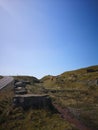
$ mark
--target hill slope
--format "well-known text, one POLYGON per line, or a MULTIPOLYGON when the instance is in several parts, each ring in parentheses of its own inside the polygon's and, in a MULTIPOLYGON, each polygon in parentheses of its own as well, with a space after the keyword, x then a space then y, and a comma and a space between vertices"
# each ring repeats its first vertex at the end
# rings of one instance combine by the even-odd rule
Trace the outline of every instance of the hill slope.
POLYGON ((95 84, 97 83, 96 79, 98 79, 98 66, 91 66, 93 67, 89 67, 77 70, 65 72, 60 75, 56 76, 51 76, 49 75, 42 78, 41 81, 45 87, 50 88, 60 88, 58 87, 63 88, 67 87, 69 88, 73 86, 74 88, 83 86, 91 83, 89 82, 91 79, 93 86, 94 84, 93 82, 95 81, 96 83, 95 84))
POLYGON ((86 124, 88 126, 94 129, 98 129, 98 66, 93 66, 89 67, 77 70, 61 73, 63 74, 56 76, 48 76, 41 78, 42 86, 44 86, 44 92, 48 93, 52 97, 53 101, 60 105, 60 106, 64 107, 68 107, 69 109, 73 114, 75 116, 80 120, 86 124))
MULTIPOLYGON (((59 105, 59 106, 63 108, 67 108, 69 110, 73 117, 77 119, 83 123, 88 127, 92 128, 92 130, 97 130, 98 128, 98 66, 93 66, 81 69, 62 73, 61 75, 55 76, 48 75, 39 80, 38 79, 34 77, 24 76, 15 76, 14 78, 22 81, 23 80, 30 81, 31 83, 30 85, 26 85, 29 93, 39 94, 48 94, 52 98, 52 102, 59 105)), ((72 130, 78 130, 76 127, 67 121, 63 120, 58 113, 54 113, 48 110, 41 110, 43 109, 37 110, 32 110, 31 107, 28 111, 24 111, 21 107, 17 108, 13 108, 12 103, 12 98, 14 94, 13 92, 13 88, 14 87, 10 86, 1 91, 0 92, 0 128, 1 130, 5 130, 7 126, 7 129, 9 130, 11 129, 16 130, 16 129, 20 130, 24 129, 25 130, 47 130, 65 130, 63 129, 72 130)))

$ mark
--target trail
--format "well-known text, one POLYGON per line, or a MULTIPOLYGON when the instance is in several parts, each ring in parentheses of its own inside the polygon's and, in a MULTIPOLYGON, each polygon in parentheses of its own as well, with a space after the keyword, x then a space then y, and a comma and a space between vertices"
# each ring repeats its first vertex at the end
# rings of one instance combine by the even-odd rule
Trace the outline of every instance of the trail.
POLYGON ((14 78, 12 77, 6 76, 1 79, 0 80, 0 90, 7 86, 8 84, 14 80, 14 78))
POLYGON ((72 115, 68 109, 69 108, 62 108, 56 104, 53 104, 53 105, 58 111, 61 115, 62 118, 67 120, 69 122, 75 125, 77 129, 78 128, 80 130, 93 130, 91 129, 86 126, 80 121, 72 115))

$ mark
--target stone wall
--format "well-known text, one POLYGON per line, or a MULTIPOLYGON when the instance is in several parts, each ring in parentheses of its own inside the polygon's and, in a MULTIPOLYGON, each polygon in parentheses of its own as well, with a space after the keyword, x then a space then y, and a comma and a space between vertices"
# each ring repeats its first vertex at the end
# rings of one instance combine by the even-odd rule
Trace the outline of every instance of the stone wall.
POLYGON ((52 104, 51 99, 48 95, 38 95, 30 94, 26 94, 24 95, 15 95, 13 98, 13 105, 16 106, 20 106, 24 108, 25 109, 27 109, 31 107, 32 108, 52 108, 52 104))

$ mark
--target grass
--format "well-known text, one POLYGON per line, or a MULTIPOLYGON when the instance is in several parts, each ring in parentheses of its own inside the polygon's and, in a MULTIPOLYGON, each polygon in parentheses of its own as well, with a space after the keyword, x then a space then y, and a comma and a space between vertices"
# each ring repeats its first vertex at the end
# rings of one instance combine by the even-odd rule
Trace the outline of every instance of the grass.
MULTIPOLYGON (((80 120, 86 125, 95 130, 97 130, 98 128, 98 84, 95 83, 96 79, 98 79, 98 71, 88 73, 87 70, 88 69, 98 70, 98 66, 91 66, 93 67, 89 67, 77 70, 66 72, 60 75, 56 76, 46 76, 39 80, 33 77, 25 76, 15 76, 14 78, 16 79, 30 81, 32 85, 27 85, 27 88, 29 93, 40 94, 49 94, 52 99, 52 101, 58 104, 64 108, 65 107, 69 108, 69 109, 73 115, 74 116, 80 120)), ((12 104, 13 90, 10 86, 9 88, 4 90, 5 91, 0 92, 0 130, 5 130, 7 126, 7 128, 9 130, 11 129, 16 130, 63 130, 67 129, 68 130, 77 130, 74 126, 61 118, 59 114, 55 113, 51 113, 51 111, 47 110, 39 109, 41 110, 33 110, 31 109, 27 111, 25 111, 21 108, 13 108, 12 104), (9 93, 8 95, 6 94, 9 93)))
POLYGON ((0 92, 0 130, 6 130, 4 129, 11 130, 66 130, 64 129, 71 130, 77 130, 75 126, 66 121, 62 119, 58 113, 54 113, 51 111, 47 109, 38 109, 40 110, 34 109, 30 109, 26 111, 24 110, 20 107, 14 108, 12 104, 13 91, 12 87, 8 86, 8 87, 1 91, 0 92))
POLYGON ((97 130, 98 128, 98 92, 98 84, 96 84, 96 78, 98 81, 98 70, 98 66, 93 66, 91 67, 85 68, 74 71, 72 71, 66 72, 56 77, 53 77, 52 81, 51 79, 52 78, 48 76, 48 79, 44 77, 43 81, 43 85, 45 88, 53 91, 54 90, 63 90, 61 91, 56 91, 53 93, 50 91, 48 91, 49 95, 52 97, 53 101, 57 103, 61 106, 70 108, 70 110, 75 110, 71 112, 73 113, 73 115, 77 117, 77 114, 80 121, 81 120, 85 124, 95 130, 95 129, 97 130), (96 72, 87 73, 87 69, 90 69, 97 70, 96 72))
POLYGON ((21 81, 28 81, 33 85, 35 83, 39 83, 39 79, 35 78, 37 77, 29 76, 14 76, 13 75, 14 79, 21 81))

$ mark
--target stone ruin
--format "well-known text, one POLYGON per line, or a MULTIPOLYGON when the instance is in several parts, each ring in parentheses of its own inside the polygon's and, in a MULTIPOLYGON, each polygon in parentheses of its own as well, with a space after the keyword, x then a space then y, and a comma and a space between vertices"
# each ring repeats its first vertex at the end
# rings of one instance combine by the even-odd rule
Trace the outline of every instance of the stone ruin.
POLYGON ((42 108, 46 108, 53 109, 51 98, 47 95, 42 95, 30 94, 27 94, 23 95, 15 95, 13 98, 13 104, 15 107, 19 107, 19 106, 23 108, 24 109, 33 108, 37 109, 42 108))
POLYGON ((56 110, 55 109, 52 104, 51 98, 47 95, 46 94, 42 95, 36 94, 28 94, 27 91, 26 86, 28 83, 29 82, 25 82, 15 81, 14 84, 14 94, 15 94, 13 98, 13 106, 16 107, 22 107, 24 109, 35 108, 33 109, 48 108, 52 110, 56 110))
POLYGON ((21 81, 15 80, 14 83, 14 93, 17 94, 27 94, 27 92, 26 85, 31 83, 27 81, 21 81))

